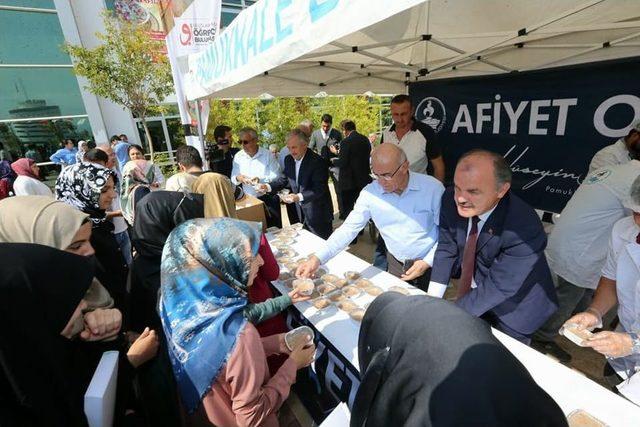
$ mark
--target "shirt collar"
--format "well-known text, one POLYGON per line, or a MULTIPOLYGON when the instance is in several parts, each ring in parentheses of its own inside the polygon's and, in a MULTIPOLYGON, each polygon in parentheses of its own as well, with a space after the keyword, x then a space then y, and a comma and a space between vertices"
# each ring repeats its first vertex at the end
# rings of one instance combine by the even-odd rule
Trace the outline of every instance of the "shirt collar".
MULTIPOLYGON (((417 130, 417 120, 414 118, 412 118, 411 132, 417 130)), ((390 132, 394 132, 396 128, 396 126, 394 122, 389 129, 390 132)))
POLYGON ((296 160, 294 157, 294 161, 297 163, 301 163, 304 159, 305 158, 307 153, 305 151, 305 155, 299 160, 296 160))
POLYGON ((478 215, 480 221, 484 223, 484 222, 488 221, 487 220, 496 208, 497 208, 498 204, 496 204, 493 208, 486 212, 482 214, 478 215))

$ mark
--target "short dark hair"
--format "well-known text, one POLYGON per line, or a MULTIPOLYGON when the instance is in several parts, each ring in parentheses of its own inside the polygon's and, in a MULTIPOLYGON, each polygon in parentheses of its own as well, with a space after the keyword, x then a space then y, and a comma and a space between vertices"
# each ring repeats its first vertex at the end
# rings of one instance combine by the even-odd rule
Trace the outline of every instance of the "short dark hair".
POLYGON ((331 124, 333 123, 333 119, 331 115, 326 113, 321 116, 321 122, 329 123, 331 124))
POLYGON ((391 104, 401 104, 407 102, 412 107, 412 103, 411 99, 408 95, 404 94, 400 94, 394 96, 391 101, 391 104))
POLYGON ((349 131, 349 132, 357 130, 356 129, 356 125, 354 121, 350 120, 344 120, 342 126, 342 127, 345 131, 349 131))
POLYGON ((203 167, 203 162, 198 150, 194 147, 186 145, 182 145, 176 149, 176 161, 180 164, 187 168, 195 166, 201 168, 203 167))
POLYGON ((94 163, 102 163, 107 164, 109 160, 108 155, 103 151, 99 149, 94 148, 87 151, 84 155, 83 161, 94 163))
POLYGON ((219 139, 224 139, 227 132, 231 132, 232 128, 226 125, 219 125, 215 127, 213 135, 214 139, 218 140, 219 139))
POLYGON ((63 145, 65 145, 65 146, 70 143, 73 144, 75 144, 75 141, 73 139, 67 138, 68 139, 64 139, 63 145))
POLYGON ((125 134, 120 134, 119 137, 119 139, 122 139, 123 137, 128 139, 127 135, 125 134))
POLYGON ((120 141, 120 139, 118 135, 113 135, 112 137, 111 135, 110 142, 119 141, 120 141))
POLYGON ((128 148, 127 153, 128 155, 133 148, 138 149, 144 156, 145 152, 142 146, 135 144, 131 144, 128 148))
POLYGON ((494 171, 494 175, 498 188, 507 183, 511 183, 512 179, 512 172, 508 164, 503 156, 497 153, 488 150, 480 149, 472 149, 461 156, 458 161, 458 164, 466 158, 476 155, 482 155, 490 157, 493 161, 494 171))

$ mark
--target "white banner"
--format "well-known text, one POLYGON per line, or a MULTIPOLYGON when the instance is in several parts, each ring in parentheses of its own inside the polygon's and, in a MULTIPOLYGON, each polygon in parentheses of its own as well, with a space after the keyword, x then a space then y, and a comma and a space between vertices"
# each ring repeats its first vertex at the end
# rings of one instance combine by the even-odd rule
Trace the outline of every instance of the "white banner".
POLYGON ((188 63, 189 71, 184 89, 189 100, 203 98, 215 92, 234 85, 295 59, 350 34, 372 25, 416 5, 426 0, 261 0, 241 13, 215 42, 203 51, 189 55, 188 63))
MULTIPOLYGON (((167 52, 171 66, 174 83, 182 124, 197 126, 197 115, 195 102, 189 102, 183 90, 185 78, 188 70, 188 55, 202 51, 214 43, 220 29, 221 0, 173 0, 165 14, 165 24, 167 28, 167 34, 166 38, 167 52)), ((206 132, 209 110, 209 102, 203 99, 200 103, 200 114, 203 133, 206 132)), ((186 136, 187 144, 196 147, 204 160, 204 141, 201 142, 198 136, 186 136)))

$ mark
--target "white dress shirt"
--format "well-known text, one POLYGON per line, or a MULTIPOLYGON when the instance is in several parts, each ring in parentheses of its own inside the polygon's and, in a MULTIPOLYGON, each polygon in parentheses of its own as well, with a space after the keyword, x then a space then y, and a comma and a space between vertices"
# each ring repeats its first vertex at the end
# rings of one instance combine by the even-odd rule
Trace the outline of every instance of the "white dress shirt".
MULTIPOLYGON (((427 294, 434 297, 442 298, 447 288, 448 284, 443 284, 435 281, 431 281, 429 285, 427 294)), ((478 228, 477 233, 478 237, 484 225, 496 208, 497 204, 494 207, 482 214, 478 215, 479 220, 477 226, 478 228)), ((469 218, 468 220, 467 235, 467 240, 472 227, 472 218, 469 218)), ((477 286, 475 280, 474 275, 472 275, 472 279, 471 288, 476 288, 477 286)), ((466 239, 465 242, 466 245, 466 239)))
MULTIPOLYGON (((294 157, 295 167, 295 176, 296 184, 298 183, 299 169, 300 171, 301 164, 305 156, 303 156, 300 160, 296 160, 294 157)), ((302 202, 304 199, 303 195, 300 191, 297 195, 299 199, 299 202, 302 202)))
POLYGON ((383 238, 390 253, 401 262, 408 260, 421 259, 432 265, 437 245, 440 207, 444 187, 438 180, 430 176, 409 172, 409 182, 402 194, 386 193, 377 181, 368 184, 361 192, 352 211, 341 226, 333 232, 322 249, 315 254, 323 264, 347 247, 348 245, 367 224, 372 219, 383 238))
MULTIPOLYGON (((278 162, 268 149, 259 147, 257 153, 252 157, 247 154, 244 150, 239 151, 234 157, 231 179, 234 185, 238 185, 237 175, 243 175, 249 177, 258 177, 261 183, 269 183, 276 179, 281 173, 280 167, 278 162)), ((257 193, 253 186, 245 185, 243 189, 245 193, 257 197, 263 195, 257 193)))
POLYGON ((17 177, 13 184, 13 191, 16 196, 35 195, 46 196, 53 197, 54 196, 51 190, 42 182, 34 178, 22 175, 17 177))

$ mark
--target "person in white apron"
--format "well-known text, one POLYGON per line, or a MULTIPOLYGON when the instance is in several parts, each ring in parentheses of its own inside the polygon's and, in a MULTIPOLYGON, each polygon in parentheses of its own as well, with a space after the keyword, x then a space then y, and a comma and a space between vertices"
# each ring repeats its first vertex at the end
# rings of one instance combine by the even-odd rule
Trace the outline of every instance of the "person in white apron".
POLYGON ((617 312, 620 322, 615 331, 604 331, 596 333, 586 341, 585 345, 606 356, 608 364, 605 368, 605 377, 609 383, 615 384, 620 393, 636 404, 640 405, 640 345, 640 332, 640 178, 637 178, 632 185, 630 197, 624 205, 633 211, 633 215, 619 220, 613 227, 607 259, 592 303, 586 311, 575 315, 567 321, 565 325, 573 323, 590 330, 602 327, 602 316, 618 303, 617 312))

